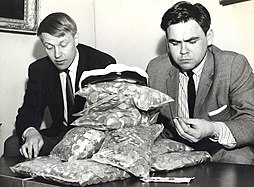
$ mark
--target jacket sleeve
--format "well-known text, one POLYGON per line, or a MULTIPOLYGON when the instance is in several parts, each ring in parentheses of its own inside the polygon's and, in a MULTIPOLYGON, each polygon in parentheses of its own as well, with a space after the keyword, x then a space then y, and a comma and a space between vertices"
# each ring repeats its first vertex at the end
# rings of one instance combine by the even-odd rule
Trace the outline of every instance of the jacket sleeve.
POLYGON ((224 122, 229 128, 235 139, 237 143, 237 147, 241 146, 250 145, 254 146, 254 75, 252 69, 247 60, 243 55, 237 55, 233 60, 230 78, 229 99, 231 104, 230 109, 231 107, 231 116, 230 120, 224 122))
POLYGON ((18 110, 18 114, 17 115, 15 124, 17 136, 21 140, 22 135, 25 130, 29 127, 33 127, 39 130, 40 127, 43 119, 44 113, 45 107, 46 109, 44 98, 44 92, 42 78, 41 79, 42 74, 40 69, 38 68, 33 64, 32 63, 29 67, 28 72, 28 78, 27 85, 24 97, 23 104, 18 110))

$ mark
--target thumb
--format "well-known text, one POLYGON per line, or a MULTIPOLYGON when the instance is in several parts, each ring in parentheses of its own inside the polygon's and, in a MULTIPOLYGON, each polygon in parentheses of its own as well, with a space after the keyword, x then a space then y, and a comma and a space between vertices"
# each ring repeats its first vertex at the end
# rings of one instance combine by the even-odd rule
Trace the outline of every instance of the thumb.
POLYGON ((192 126, 193 125, 196 123, 197 119, 189 118, 182 118, 183 122, 187 124, 192 126))
POLYGON ((37 146, 36 150, 35 148, 34 151, 34 157, 37 157, 41 149, 44 144, 44 142, 42 138, 40 139, 39 140, 37 146))
POLYGON ((42 138, 41 138, 38 144, 39 150, 41 149, 44 144, 44 142, 42 138))

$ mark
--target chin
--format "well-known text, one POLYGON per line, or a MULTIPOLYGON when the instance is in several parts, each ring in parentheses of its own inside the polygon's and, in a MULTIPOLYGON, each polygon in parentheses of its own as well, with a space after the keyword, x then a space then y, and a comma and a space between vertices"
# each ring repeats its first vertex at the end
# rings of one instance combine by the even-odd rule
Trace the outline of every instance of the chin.
POLYGON ((59 66, 59 65, 55 67, 59 70, 65 70, 67 68, 64 66, 59 66))
POLYGON ((191 66, 181 66, 181 69, 185 71, 193 69, 193 67, 191 66))

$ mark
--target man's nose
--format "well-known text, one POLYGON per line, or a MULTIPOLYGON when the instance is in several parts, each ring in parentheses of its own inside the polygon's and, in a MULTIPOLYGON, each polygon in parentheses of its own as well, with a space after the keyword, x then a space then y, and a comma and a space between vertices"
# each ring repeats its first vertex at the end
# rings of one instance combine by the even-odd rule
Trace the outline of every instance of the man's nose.
POLYGON ((188 47, 186 43, 181 43, 180 53, 183 54, 185 54, 189 52, 189 51, 188 47))
POLYGON ((54 51, 54 55, 56 59, 57 58, 61 57, 62 53, 61 48, 60 50, 57 46, 54 51))

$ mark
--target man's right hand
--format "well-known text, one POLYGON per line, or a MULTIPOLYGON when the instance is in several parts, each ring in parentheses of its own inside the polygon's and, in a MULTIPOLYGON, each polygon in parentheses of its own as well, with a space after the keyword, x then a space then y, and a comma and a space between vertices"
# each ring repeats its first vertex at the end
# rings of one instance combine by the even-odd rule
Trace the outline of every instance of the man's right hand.
POLYGON ((39 152, 42 147, 44 143, 43 139, 41 135, 36 129, 32 128, 26 132, 25 138, 25 142, 20 149, 20 153, 26 158, 30 159, 38 156, 39 152))

